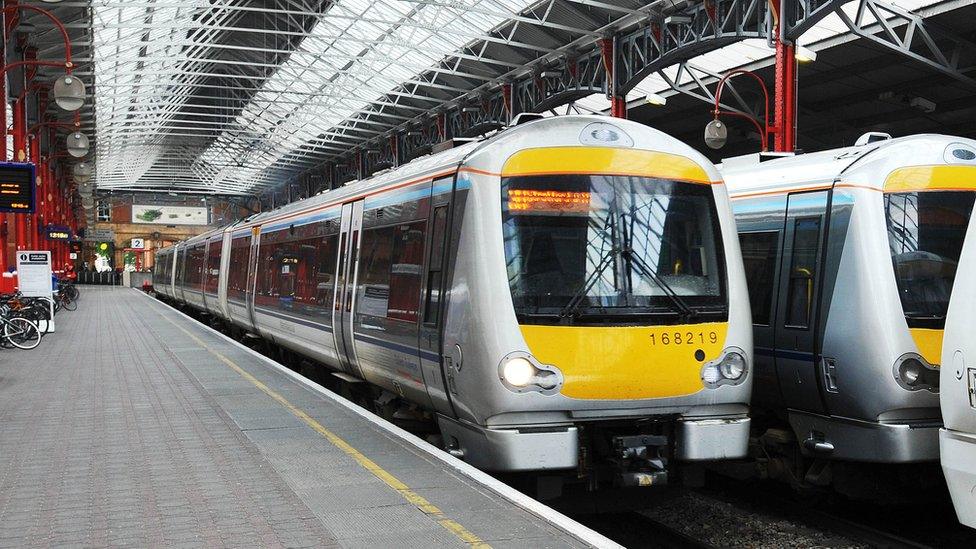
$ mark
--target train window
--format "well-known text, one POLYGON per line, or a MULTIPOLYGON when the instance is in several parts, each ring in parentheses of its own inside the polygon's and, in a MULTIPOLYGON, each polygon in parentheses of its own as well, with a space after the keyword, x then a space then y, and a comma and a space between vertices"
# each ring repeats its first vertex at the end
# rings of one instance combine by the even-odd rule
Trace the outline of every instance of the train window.
POLYGON ((228 300, 242 302, 245 298, 248 269, 248 262, 250 254, 251 236, 247 236, 232 238, 228 274, 227 294, 228 300))
POLYGON ((943 327, 957 266, 973 207, 976 194, 970 191, 940 191, 936 192, 914 192, 885 194, 884 199, 891 256, 903 311, 910 327, 939 329, 943 327))
POLYGON ((425 324, 437 324, 438 321, 444 250, 447 221, 447 206, 441 206, 434 209, 432 225, 431 246, 427 282, 427 286, 424 293, 424 312, 423 316, 425 324))
POLYGON ((818 216, 795 219, 794 228, 792 257, 788 291, 786 318, 786 327, 804 329, 809 328, 814 289, 814 281, 816 280, 821 218, 818 216))
POLYGON ((739 236, 751 306, 753 324, 768 326, 771 320, 773 296, 775 288, 775 276, 779 246, 779 231, 740 233, 739 236))
POLYGON ((204 292, 211 294, 216 294, 218 289, 221 251, 222 247, 222 239, 218 239, 210 242, 209 248, 207 254, 206 268, 205 270, 206 274, 204 292))
POLYGON ((371 228, 363 230, 360 256, 357 313, 377 317, 386 317, 389 305, 392 255, 396 226, 387 226, 385 227, 371 228))
POLYGON ((367 229, 362 232, 361 259, 360 263, 357 313, 370 316, 417 322, 420 299, 421 274, 425 241, 425 220, 398 225, 367 229))
POLYGON ((394 237, 390 282, 390 296, 387 313, 388 318, 413 322, 418 321, 424 249, 426 237, 426 220, 398 225, 394 237))

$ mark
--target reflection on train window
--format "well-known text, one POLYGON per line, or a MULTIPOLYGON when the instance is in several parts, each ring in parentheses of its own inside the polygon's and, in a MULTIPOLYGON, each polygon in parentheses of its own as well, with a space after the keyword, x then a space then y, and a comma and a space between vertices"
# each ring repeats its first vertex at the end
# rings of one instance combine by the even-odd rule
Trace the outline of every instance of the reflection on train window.
POLYGON ((208 248, 205 269, 206 277, 204 283, 204 291, 209 294, 216 294, 218 290, 220 262, 221 251, 223 242, 221 237, 221 239, 211 241, 208 248))
POLYGON ((282 308, 295 315, 311 317, 320 321, 331 318, 332 297, 334 290, 338 235, 326 233, 338 231, 334 223, 320 222, 294 226, 263 234, 260 248, 255 306, 282 308))
POLYGON ((357 313, 369 316, 416 322, 418 318, 426 220, 364 230, 361 250, 360 277, 357 299, 357 313))
POLYGON ((751 306, 753 323, 766 326, 770 325, 773 296, 775 287, 775 276, 779 246, 779 231, 740 233, 739 236, 751 306))
POLYGON ((890 249, 899 293, 905 316, 910 327, 939 328, 943 327, 958 261, 974 204, 976 193, 969 191, 930 191, 885 194, 884 198, 890 249))
POLYGON ((228 273, 227 296, 229 300, 243 302, 245 298, 247 276, 249 265, 247 264, 250 253, 251 235, 233 238, 231 242, 231 249, 228 273))
POLYGON ((720 232, 710 186, 642 177, 573 175, 506 177, 502 185, 504 242, 509 281, 518 314, 601 317, 625 322, 634 315, 660 314, 668 322, 688 308, 725 314, 725 273, 720 232))
POLYGON ((202 291, 202 274, 204 266, 204 261, 205 249, 203 244, 199 244, 192 247, 187 250, 185 264, 183 273, 184 287, 189 290, 198 291, 202 291))
POLYGON ((816 277, 821 221, 821 217, 796 218, 794 225, 792 259, 789 283, 785 326, 792 328, 809 328, 811 307, 813 301, 814 283, 816 277))

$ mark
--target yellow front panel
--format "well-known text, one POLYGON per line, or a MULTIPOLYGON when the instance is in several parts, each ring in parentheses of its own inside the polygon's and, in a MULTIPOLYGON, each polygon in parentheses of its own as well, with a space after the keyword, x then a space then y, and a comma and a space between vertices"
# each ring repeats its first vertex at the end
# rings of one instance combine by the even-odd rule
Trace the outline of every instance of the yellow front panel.
POLYGON ((540 361, 557 367, 565 377, 561 392, 564 396, 577 399, 620 400, 674 397, 694 394, 704 388, 700 373, 703 364, 718 357, 723 350, 728 328, 727 322, 685 325, 600 327, 521 325, 521 331, 531 353, 540 361), (704 360, 696 360, 695 355, 698 350, 704 351, 704 360))
POLYGON ((939 366, 941 362, 943 335, 943 329, 929 329, 911 328, 910 333, 917 346, 919 353, 926 361, 935 366, 939 366))
POLYGON ((890 193, 918 191, 959 190, 970 191, 976 191, 976 166, 932 165, 900 168, 891 172, 886 179, 883 192, 890 193))
POLYGON ((629 149, 602 147, 548 147, 522 150, 514 154, 506 161, 501 174, 504 177, 561 174, 593 174, 652 177, 708 184, 712 182, 702 166, 686 157, 668 153, 629 149))

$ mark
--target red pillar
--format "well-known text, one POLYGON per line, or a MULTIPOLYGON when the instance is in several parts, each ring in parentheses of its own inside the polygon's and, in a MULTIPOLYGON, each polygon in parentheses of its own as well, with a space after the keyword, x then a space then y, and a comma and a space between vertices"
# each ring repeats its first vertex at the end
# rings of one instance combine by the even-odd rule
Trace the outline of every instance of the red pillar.
MULTIPOLYGON (((0 74, 0 162, 6 162, 7 158, 7 131, 6 120, 7 102, 6 79, 0 74)), ((0 273, 7 271, 8 261, 8 221, 11 214, 0 214, 0 273)), ((0 25, 5 25, 5 16, 0 19, 0 25)), ((1 28, 0 35, 5 35, 1 28)))
POLYGON ((775 129, 773 150, 779 152, 791 152, 795 150, 796 132, 796 97, 797 87, 795 46, 777 39, 776 46, 774 125, 775 129))
POLYGON ((35 164, 36 181, 35 188, 35 211, 28 218, 29 229, 28 236, 28 247, 35 250, 46 249, 40 236, 41 224, 40 222, 43 203, 41 196, 43 189, 42 185, 44 177, 43 167, 40 161, 40 143, 38 135, 32 135, 29 140, 29 153, 30 161, 35 164))
MULTIPOLYGON (((13 129, 12 129, 14 153, 14 161, 19 162, 24 162, 27 158, 25 101, 22 99, 16 99, 13 104, 13 129)), ((16 234, 17 250, 22 250, 27 249, 29 232, 26 214, 15 214, 16 218, 16 234)))
POLYGON ((618 94, 617 85, 617 78, 615 62, 615 38, 600 39, 599 43, 601 50, 601 54, 607 78, 608 95, 610 100, 611 116, 617 118, 627 118, 626 96, 618 94))

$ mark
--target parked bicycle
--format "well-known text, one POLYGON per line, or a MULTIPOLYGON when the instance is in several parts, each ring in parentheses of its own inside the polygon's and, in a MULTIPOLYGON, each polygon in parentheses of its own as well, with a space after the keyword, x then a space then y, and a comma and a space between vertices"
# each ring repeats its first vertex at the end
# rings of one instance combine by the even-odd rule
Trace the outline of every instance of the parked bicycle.
POLYGON ((0 304, 0 339, 0 345, 7 347, 15 347, 21 349, 28 350, 33 349, 38 346, 41 340, 41 333, 36 323, 26 318, 14 315, 11 307, 6 304, 0 304))

